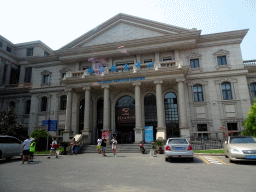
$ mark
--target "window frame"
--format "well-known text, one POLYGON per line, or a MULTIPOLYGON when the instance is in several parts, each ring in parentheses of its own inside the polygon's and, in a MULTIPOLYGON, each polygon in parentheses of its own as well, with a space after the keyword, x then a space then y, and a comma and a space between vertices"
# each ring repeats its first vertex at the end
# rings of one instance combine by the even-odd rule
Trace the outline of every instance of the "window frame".
MULTIPOLYGON (((204 101, 203 86, 199 84, 196 84, 192 86, 193 94, 194 98, 193 96, 194 100, 193 98, 194 102, 204 102, 202 101, 204 101), (199 87, 200 85, 201 89, 201 92, 196 92, 194 91, 194 87, 199 87), (200 96, 201 93, 201 96, 202 100, 199 100, 200 96), (196 100, 196 94, 197 96, 197 101, 196 100)), ((198 91, 198 88, 197 89, 198 91)))
POLYGON ((31 48, 27 48, 27 57, 32 56, 33 56, 34 48, 33 47, 31 48))
POLYGON ((200 68, 200 65, 199 60, 200 62, 199 58, 194 58, 196 59, 190 59, 190 67, 191 69, 195 69, 200 68), (195 64, 194 62, 194 66, 193 68, 191 62, 196 60, 197 60, 198 60, 198 66, 196 68, 195 64))
POLYGON ((220 84, 221 86, 222 99, 224 100, 233 100, 232 87, 232 83, 228 82, 223 82, 220 84), (229 84, 230 86, 230 90, 225 90, 227 89, 223 90, 223 87, 222 87, 225 83, 225 85, 229 84), (229 99, 228 98, 228 92, 230 92, 231 98, 229 99), (224 98, 224 94, 227 98, 227 99, 224 98), (225 95, 224 93, 225 91, 225 95))
POLYGON ((48 105, 47 107, 48 103, 48 98, 45 96, 44 95, 41 99, 41 112, 43 112, 47 111, 48 105), (45 100, 44 101, 44 99, 45 99, 45 100))
POLYGON ((256 82, 251 82, 249 88, 250 86, 250 90, 251 100, 254 101, 255 97, 256 97, 256 82), (254 96, 253 98, 251 87, 253 85, 255 85, 254 88, 255 88, 254 91, 254 96))
POLYGON ((226 66, 227 65, 227 56, 226 55, 222 55, 222 56, 217 56, 217 64, 218 66, 226 66), (223 58, 225 58, 225 63, 223 62, 223 58), (219 59, 220 59, 220 62, 219 62, 219 59), (220 63, 221 62, 221 63, 220 63))
POLYGON ((25 69, 25 73, 24 82, 27 83, 31 83, 32 75, 32 67, 26 67, 25 69))
POLYGON ((66 110, 67 104, 67 95, 62 95, 60 98, 60 110, 66 110), (66 98, 66 100, 63 99, 66 98))
POLYGON ((7 52, 12 53, 12 48, 8 46, 7 45, 6 50, 7 52))
POLYGON ((31 100, 27 100, 25 103, 25 114, 30 114, 31 106, 31 100), (29 102, 29 106, 28 104, 29 102))

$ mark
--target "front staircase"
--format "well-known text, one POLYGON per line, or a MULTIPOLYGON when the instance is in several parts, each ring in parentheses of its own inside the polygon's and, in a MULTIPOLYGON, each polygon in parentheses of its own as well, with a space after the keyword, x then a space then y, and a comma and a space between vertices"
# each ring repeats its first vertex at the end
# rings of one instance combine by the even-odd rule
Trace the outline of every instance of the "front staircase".
MULTIPOLYGON (((140 150, 139 144, 118 144, 117 147, 117 153, 141 153, 140 150)), ((82 146, 81 153, 98 153, 97 146, 98 145, 89 145, 83 144, 82 146)), ((151 144, 143 144, 146 151, 145 153, 149 153, 151 148, 151 144)), ((113 153, 112 148, 113 147, 109 144, 107 144, 106 151, 106 153, 113 153)))

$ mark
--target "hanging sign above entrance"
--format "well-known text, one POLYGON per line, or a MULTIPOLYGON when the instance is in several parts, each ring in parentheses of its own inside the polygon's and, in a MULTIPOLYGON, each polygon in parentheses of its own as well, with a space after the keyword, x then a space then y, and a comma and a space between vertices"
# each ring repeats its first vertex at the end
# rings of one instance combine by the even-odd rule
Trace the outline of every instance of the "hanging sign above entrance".
POLYGON ((136 77, 138 78, 134 78, 120 79, 112 80, 102 81, 98 81, 98 84, 112 83, 123 82, 136 81, 141 80, 145 80, 145 77, 136 77))
POLYGON ((116 123, 121 124, 128 124, 135 123, 135 107, 133 106, 129 106, 125 107, 116 107, 116 123))

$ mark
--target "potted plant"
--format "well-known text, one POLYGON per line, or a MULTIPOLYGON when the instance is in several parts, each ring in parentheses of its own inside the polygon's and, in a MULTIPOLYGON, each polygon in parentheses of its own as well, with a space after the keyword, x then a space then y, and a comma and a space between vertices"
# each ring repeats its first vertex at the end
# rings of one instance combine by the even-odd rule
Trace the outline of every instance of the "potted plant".
POLYGON ((163 148, 162 148, 164 144, 166 141, 162 139, 158 139, 154 141, 156 142, 155 143, 158 147, 158 152, 159 154, 163 154, 164 152, 163 148))
POLYGON ((66 149, 69 145, 71 143, 67 142, 61 142, 60 145, 64 147, 64 152, 63 150, 62 154, 65 155, 67 154, 67 150, 66 149))
POLYGON ((153 156, 157 155, 156 154, 156 146, 155 142, 151 142, 152 145, 150 150, 150 154, 153 156))

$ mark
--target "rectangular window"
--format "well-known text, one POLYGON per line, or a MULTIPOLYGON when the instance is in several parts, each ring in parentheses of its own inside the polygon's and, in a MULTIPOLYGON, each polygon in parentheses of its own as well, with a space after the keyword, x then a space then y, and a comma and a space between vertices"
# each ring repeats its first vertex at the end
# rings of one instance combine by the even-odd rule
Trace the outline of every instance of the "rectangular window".
POLYGON ((227 65, 226 58, 226 56, 217 56, 218 63, 219 67, 221 65, 227 65))
POLYGON ((30 100, 26 101, 26 103, 25 114, 30 114, 31 102, 31 100, 30 100))
POLYGON ((62 78, 65 78, 66 77, 66 73, 62 73, 62 78))
POLYGON ((11 53, 12 51, 12 49, 11 48, 7 46, 6 51, 7 51, 11 53))
POLYGON ((6 80, 7 72, 8 65, 6 64, 5 63, 4 69, 3 80, 3 84, 6 84, 6 80))
MULTIPOLYGON (((207 124, 197 124, 197 126, 198 132, 203 131, 207 131, 207 124)), ((201 140, 202 136, 204 140, 208 140, 208 133, 198 133, 198 137, 200 141, 201 140)))
POLYGON ((83 70, 89 69, 89 67, 87 66, 83 66, 82 69, 83 70))
POLYGON ((191 68, 199 68, 199 59, 191 59, 190 62, 191 68))
POLYGON ((151 59, 145 59, 144 62, 144 64, 153 62, 153 60, 151 59))
POLYGON ((49 53, 45 51, 44 52, 44 56, 49 56, 49 53))
POLYGON ((44 75, 43 78, 43 82, 44 84, 48 84, 49 82, 49 75, 44 75))
POLYGON ((33 56, 33 48, 28 48, 27 51, 27 56, 33 56))
MULTIPOLYGON (((238 130, 237 125, 237 123, 227 123, 227 125, 228 131, 232 131, 231 132, 235 130, 238 130)), ((238 134, 236 131, 235 133, 231 133, 232 136, 238 136, 238 134)))
POLYGON ((171 61, 172 60, 171 57, 165 57, 164 56, 163 61, 171 61))
POLYGON ((26 83, 30 83, 31 81, 32 71, 32 67, 28 67, 26 68, 25 69, 25 77, 24 82, 26 83))

